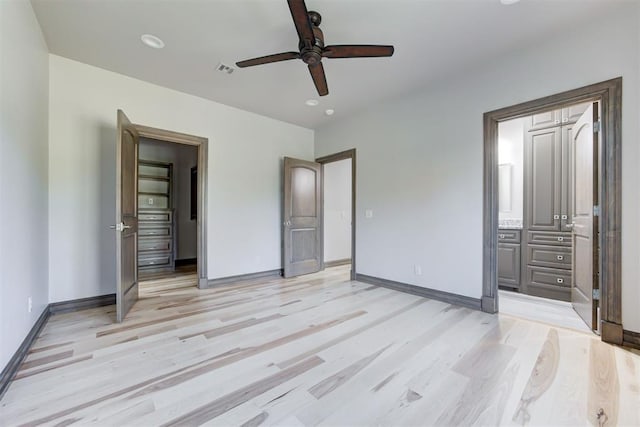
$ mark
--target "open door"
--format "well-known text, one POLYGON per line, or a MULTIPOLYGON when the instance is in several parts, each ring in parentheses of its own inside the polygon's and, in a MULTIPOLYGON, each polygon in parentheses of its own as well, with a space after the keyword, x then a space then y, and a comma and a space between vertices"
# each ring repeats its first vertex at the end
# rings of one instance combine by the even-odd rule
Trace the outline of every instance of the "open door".
POLYGON ((573 246, 572 269, 572 303, 575 310, 592 329, 597 329, 597 306, 594 302, 593 296, 594 290, 599 288, 598 273, 598 224, 594 217, 594 211, 598 203, 598 176, 597 172, 598 158, 598 136, 594 125, 598 120, 598 103, 592 103, 573 127, 572 147, 573 173, 573 221, 572 234, 573 246))
POLYGON ((322 168, 319 163, 284 157, 284 192, 283 257, 284 277, 291 277, 316 272, 322 268, 322 229, 321 224, 322 168))
POLYGON ((139 138, 136 130, 123 112, 118 109, 117 116, 117 125, 118 131, 116 161, 116 216, 117 224, 111 227, 116 230, 116 238, 117 280, 116 291, 117 321, 122 322, 128 312, 138 299, 137 256, 138 223, 137 214, 137 192, 138 152, 139 138))

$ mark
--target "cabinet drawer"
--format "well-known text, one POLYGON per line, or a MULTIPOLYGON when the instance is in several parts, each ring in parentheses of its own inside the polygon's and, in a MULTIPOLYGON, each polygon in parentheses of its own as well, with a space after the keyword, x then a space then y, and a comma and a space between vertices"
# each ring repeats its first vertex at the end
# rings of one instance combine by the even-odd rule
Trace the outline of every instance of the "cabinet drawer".
POLYGON ((153 239, 139 239, 138 244, 138 249, 139 253, 154 251, 171 251, 172 247, 171 246, 171 240, 169 239, 151 240, 153 239))
POLYGON ((165 254, 146 255, 140 256, 138 260, 138 266, 141 267, 151 267, 149 266, 158 267, 169 266, 171 262, 171 253, 163 253, 165 254))
POLYGON ((139 227, 138 232, 140 237, 145 237, 149 236, 156 237, 167 237, 171 236, 171 226, 167 225, 168 226, 159 226, 155 225, 151 227, 139 227))
POLYGON ((532 266, 527 266, 527 274, 529 281, 529 285, 534 284, 541 284, 551 286, 561 287, 570 289, 571 285, 571 272, 566 270, 532 266))
POLYGON ((498 229, 498 242, 503 243, 521 243, 521 230, 513 229, 498 229))
POLYGON ((527 245, 527 263, 531 265, 554 268, 567 269, 571 269, 572 261, 571 247, 549 246, 527 245))
POLYGON ((567 270, 530 266, 526 266, 526 293, 530 295, 537 296, 565 301, 570 301, 571 297, 571 272, 567 270))
POLYGON ((138 206, 143 209, 154 208, 169 208, 169 199, 168 195, 154 194, 150 193, 146 194, 142 193, 138 193, 138 206))
POLYGON ((572 246, 571 233, 563 232, 550 232, 532 231, 528 231, 528 237, 527 242, 530 244, 546 245, 563 246, 572 246))
POLYGON ((143 213, 139 213, 138 218, 139 222, 171 222, 171 212, 147 212, 143 213))

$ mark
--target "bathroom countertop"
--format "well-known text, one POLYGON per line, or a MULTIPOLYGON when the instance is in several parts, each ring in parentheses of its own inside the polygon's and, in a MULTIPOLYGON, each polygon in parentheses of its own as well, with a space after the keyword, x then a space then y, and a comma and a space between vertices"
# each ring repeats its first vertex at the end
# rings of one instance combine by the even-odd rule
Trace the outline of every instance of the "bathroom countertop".
POLYGON ((523 221, 520 219, 502 219, 504 220, 499 220, 499 224, 498 228, 501 229, 522 229, 523 227, 523 221))

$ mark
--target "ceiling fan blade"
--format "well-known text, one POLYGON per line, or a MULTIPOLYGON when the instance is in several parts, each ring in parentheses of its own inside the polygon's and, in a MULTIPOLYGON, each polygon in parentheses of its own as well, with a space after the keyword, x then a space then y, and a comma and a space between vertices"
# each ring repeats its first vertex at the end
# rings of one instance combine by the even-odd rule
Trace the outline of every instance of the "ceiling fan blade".
POLYGON ((319 95, 324 96, 328 94, 328 88, 324 71, 323 67, 321 62, 316 63, 318 64, 308 66, 313 80, 319 95))
POLYGON ((246 60, 235 63, 237 64, 235 65, 241 68, 253 66, 270 63, 296 59, 300 58, 299 52, 283 52, 285 53, 280 53, 246 60))
POLYGON ((307 9, 304 0, 288 0, 289 8, 300 40, 306 47, 312 47, 315 42, 315 38, 309 18, 307 9))
POLYGON ((393 55, 394 51, 394 47, 389 45, 331 45, 325 47, 322 54, 323 57, 332 58, 342 58, 365 57, 388 57, 393 55))

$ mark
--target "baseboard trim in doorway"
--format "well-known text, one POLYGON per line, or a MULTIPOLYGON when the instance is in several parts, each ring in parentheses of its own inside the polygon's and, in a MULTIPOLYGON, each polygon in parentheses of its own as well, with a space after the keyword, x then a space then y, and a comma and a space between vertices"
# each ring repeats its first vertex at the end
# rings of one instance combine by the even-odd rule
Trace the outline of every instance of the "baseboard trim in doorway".
POLYGON ((46 306, 19 347, 0 374, 0 400, 1 400, 31 348, 43 329, 51 315, 76 311, 115 304, 116 300, 115 294, 104 295, 73 300, 51 303, 46 306))
POLYGON ((481 310, 481 300, 474 298, 418 286, 362 274, 356 273, 355 280, 366 283, 391 289, 435 300, 476 310, 481 310))
POLYGON ((208 288, 221 286, 226 285, 233 284, 246 281, 276 277, 282 277, 282 269, 274 269, 276 270, 271 270, 260 272, 231 276, 213 279, 209 279, 207 283, 208 288))
POLYGON ((623 341, 622 345, 628 347, 636 349, 640 349, 640 333, 627 330, 623 330, 623 341))
POLYGON ((197 265, 197 258, 189 258, 187 259, 177 259, 174 261, 175 265, 175 267, 178 267, 192 265, 197 265))
POLYGON ((601 337, 602 341, 612 344, 621 345, 623 344, 623 328, 621 324, 614 323, 603 320, 601 322, 601 337))
POLYGON ((351 260, 352 259, 348 258, 346 259, 342 259, 324 262, 324 267, 326 268, 330 268, 345 265, 351 264, 351 260))

